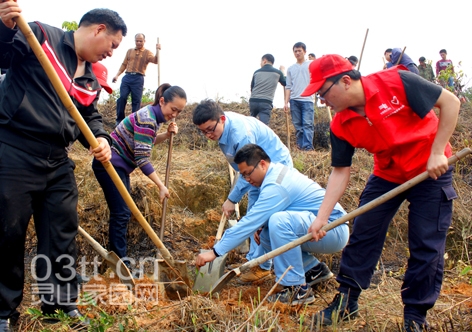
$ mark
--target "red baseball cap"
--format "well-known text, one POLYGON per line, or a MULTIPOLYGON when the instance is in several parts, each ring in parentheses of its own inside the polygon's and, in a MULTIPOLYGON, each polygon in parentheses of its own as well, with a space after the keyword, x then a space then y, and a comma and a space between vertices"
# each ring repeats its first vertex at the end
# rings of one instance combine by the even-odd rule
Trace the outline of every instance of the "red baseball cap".
POLYGON ((310 83, 305 89, 301 96, 310 96, 317 92, 323 85, 326 81, 326 79, 337 75, 342 73, 347 72, 352 70, 352 64, 345 58, 339 55, 333 54, 329 54, 313 60, 309 66, 309 71, 311 76, 310 83))
POLYGON ((92 65, 93 71, 98 80, 99 83, 110 95, 113 91, 113 89, 108 85, 107 80, 108 72, 106 67, 102 64, 98 62, 94 63, 92 63, 92 65))

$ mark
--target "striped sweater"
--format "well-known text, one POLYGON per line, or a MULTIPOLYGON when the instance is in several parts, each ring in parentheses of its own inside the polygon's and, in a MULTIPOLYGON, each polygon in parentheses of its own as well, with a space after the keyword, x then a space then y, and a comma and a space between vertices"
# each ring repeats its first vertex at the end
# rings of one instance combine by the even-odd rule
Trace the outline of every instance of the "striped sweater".
POLYGON ((116 167, 120 167, 126 170, 129 175, 135 168, 139 167, 146 176, 154 172, 154 168, 150 161, 151 152, 155 142, 157 134, 162 124, 165 120, 159 105, 154 106, 148 105, 138 111, 127 116, 115 129, 111 134, 113 142, 112 147, 112 164, 116 167))

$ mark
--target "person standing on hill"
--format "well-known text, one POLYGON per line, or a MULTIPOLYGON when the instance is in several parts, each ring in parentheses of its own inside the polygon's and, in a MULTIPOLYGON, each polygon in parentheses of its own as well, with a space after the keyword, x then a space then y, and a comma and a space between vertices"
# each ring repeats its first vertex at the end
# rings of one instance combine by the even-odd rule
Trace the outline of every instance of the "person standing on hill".
POLYGON ((408 232, 409 258, 401 293, 404 306, 404 327, 406 331, 421 331, 426 325, 426 316, 428 309, 432 308, 439 295, 443 277, 446 236, 452 217, 452 204, 457 195, 452 185, 452 166, 448 166, 447 158, 453 155, 449 140, 456 126, 460 105, 458 98, 448 91, 406 70, 403 65, 362 77, 347 60, 338 55, 330 54, 317 59, 310 66, 311 82, 302 95, 320 94, 322 101, 334 111, 335 115, 331 123, 332 171, 327 184, 326 194, 315 220, 309 228, 315 242, 327 235, 321 229, 327 222, 335 203, 339 201, 348 185, 351 171, 352 157, 356 148, 363 148, 374 155, 374 169, 361 195, 359 205, 363 206, 423 172, 427 170, 430 178, 355 218, 349 244, 343 249, 339 273, 337 277, 339 292, 328 307, 317 314, 318 324, 333 325, 333 320, 356 316, 358 311, 358 299, 362 290, 368 288, 376 265, 381 255, 390 222, 403 201, 409 201, 408 232), (440 111, 438 119, 432 106, 438 107, 440 111))
POLYGON ((298 149, 305 151, 310 151, 314 149, 313 145, 314 131, 314 105, 312 96, 304 97, 300 95, 309 83, 310 78, 308 68, 311 61, 305 61, 306 45, 300 41, 293 45, 293 52, 297 62, 288 68, 286 82, 284 111, 288 112, 290 108, 292 118, 292 122, 296 131, 296 142, 298 149))
POLYGON ((433 70, 431 65, 427 63, 425 57, 423 57, 423 56, 419 58, 419 64, 418 68, 419 72, 419 75, 425 79, 431 82, 434 82, 435 78, 433 70))
POLYGON ((269 54, 262 55, 261 64, 261 68, 255 71, 251 83, 251 96, 249 100, 250 114, 251 116, 255 117, 259 116, 259 120, 268 126, 270 121, 271 114, 273 107, 273 101, 278 82, 285 88, 286 82, 284 72, 273 67, 274 61, 273 55, 269 54))
POLYGON ((78 289, 76 271, 77 252, 75 239, 78 228, 78 191, 74 175, 75 163, 67 156, 67 148, 77 140, 89 150, 100 163, 111 159, 111 138, 103 127, 102 118, 97 109, 97 104, 101 87, 92 69, 92 64, 112 55, 128 31, 126 25, 117 12, 107 9, 93 9, 83 15, 75 32, 67 31, 39 22, 29 23, 32 33, 50 56, 52 66, 57 73, 77 109, 97 139, 99 145, 92 150, 73 118, 65 107, 41 65, 15 21, 20 15, 21 9, 17 1, 1 1, 0 6, 0 67, 8 69, 4 82, 0 86, 0 250, 3 254, 0 278, 0 331, 12 331, 12 327, 19 316, 17 309, 22 300, 25 274, 24 264, 25 240, 30 219, 33 215, 37 241, 36 271, 32 271, 39 290, 37 297, 40 301, 43 314, 50 315, 61 309, 70 318, 83 317, 77 308, 78 289))
MULTIPOLYGON (((131 94, 132 113, 136 112, 140 107, 144 86, 144 78, 148 64, 151 63, 157 64, 157 54, 155 55, 149 50, 144 47, 145 41, 145 36, 142 32, 135 35, 135 48, 128 49, 124 60, 112 82, 115 83, 120 75, 125 71, 125 75, 121 81, 120 90, 120 96, 117 100, 117 109, 116 126, 125 118, 125 110, 129 94, 131 94)), ((156 48, 160 50, 160 44, 156 44, 156 48)))
MULTIPOLYGON (((441 49, 439 53, 441 57, 441 58, 436 64, 436 76, 438 77, 449 68, 450 69, 452 74, 454 73, 454 69, 452 61, 453 60, 447 59, 447 52, 445 49, 441 49)), ((447 86, 451 87, 455 86, 454 85, 454 80, 452 76, 448 78, 447 86)), ((445 87, 446 84, 444 80, 440 79, 439 80, 441 86, 445 87)))
MULTIPOLYGON (((152 150, 155 144, 160 143, 170 138, 172 134, 177 134, 178 128, 175 122, 171 122, 166 132, 158 133, 163 123, 174 120, 185 108, 187 96, 183 89, 166 83, 159 86, 156 91, 154 103, 144 107, 138 111, 127 116, 114 130, 111 134, 112 142, 112 155, 111 162, 128 191, 130 191, 130 174, 137 168, 159 187, 160 202, 169 196, 169 192, 158 176, 150 160, 152 150)), ((127 241, 126 234, 131 212, 103 165, 94 159, 92 166, 95 175, 102 188, 110 211, 109 222, 109 244, 110 250, 115 252, 120 258, 125 258, 127 251, 127 241)), ((130 261, 125 259, 125 264, 130 268, 130 261)))

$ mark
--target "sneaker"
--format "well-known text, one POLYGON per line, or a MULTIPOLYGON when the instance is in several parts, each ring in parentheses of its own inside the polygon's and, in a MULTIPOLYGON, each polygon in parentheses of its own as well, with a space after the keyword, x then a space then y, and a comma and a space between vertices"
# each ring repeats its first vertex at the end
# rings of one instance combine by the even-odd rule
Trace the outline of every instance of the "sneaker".
POLYGON ((334 275, 329 269, 325 263, 321 262, 305 273, 306 284, 312 287, 317 284, 324 281, 331 279, 334 275))
POLYGON ((405 319, 404 322, 404 331, 407 332, 419 332, 428 331, 429 329, 429 327, 427 323, 421 324, 409 319, 405 319))
POLYGON ((10 321, 10 319, 0 319, 0 332, 13 332, 13 325, 10 321))
POLYGON ((262 280, 270 276, 270 274, 271 274, 269 270, 265 270, 257 266, 240 275, 239 280, 240 283, 251 283, 257 281, 262 280))
POLYGON ((270 295, 266 300, 273 303, 277 301, 281 303, 292 305, 292 306, 304 304, 310 304, 315 301, 315 297, 310 287, 306 285, 300 286, 285 286, 283 290, 278 293, 270 295))
POLYGON ((358 314, 358 305, 357 301, 349 300, 347 294, 343 293, 337 293, 329 306, 316 314, 316 318, 317 324, 328 326, 333 324, 333 321, 338 321, 343 320, 349 318, 355 318, 358 314))

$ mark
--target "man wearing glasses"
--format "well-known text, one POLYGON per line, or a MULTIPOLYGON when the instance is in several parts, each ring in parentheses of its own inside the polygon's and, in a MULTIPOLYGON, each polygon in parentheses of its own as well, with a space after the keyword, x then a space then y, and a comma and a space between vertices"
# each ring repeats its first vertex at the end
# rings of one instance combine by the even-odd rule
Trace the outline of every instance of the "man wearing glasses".
MULTIPOLYGON (((220 241, 214 246, 213 250, 198 255, 196 261, 197 266, 201 266, 228 252, 253 233, 262 228, 262 232, 257 232, 256 241, 268 251, 273 250, 293 241, 306 234, 310 226, 315 219, 326 191, 318 184, 295 169, 280 163, 272 162, 271 159, 261 147, 255 144, 247 144, 236 153, 234 161, 238 166, 241 175, 252 185, 260 189, 259 197, 249 212, 234 226, 226 231, 220 241)), ((320 282, 318 265, 324 265, 312 253, 328 254, 340 251, 346 245, 349 235, 349 229, 347 223, 331 230, 323 240, 315 242, 307 242, 274 258, 274 269, 277 279, 284 287, 282 291, 268 297, 269 302, 279 302, 290 305, 308 304, 314 302, 315 298, 310 287, 320 282), (287 272, 283 279, 279 280, 290 265, 294 268, 287 272)), ((346 212, 339 204, 335 205, 328 220, 331 222, 343 216, 346 212)))
MULTIPOLYGON (((268 153, 274 160, 290 167, 294 167, 289 151, 279 138, 270 128, 260 121, 253 117, 247 116, 232 112, 224 112, 219 105, 215 101, 207 99, 201 102, 193 111, 193 121, 205 136, 212 140, 217 141, 221 150, 227 160, 236 171, 238 171, 237 165, 234 161, 234 157, 236 153, 240 148, 249 143, 257 143, 264 147, 268 153)), ((235 210, 235 204, 241 200, 245 193, 248 193, 248 205, 247 210, 249 211, 259 195, 259 188, 253 186, 240 175, 233 189, 230 193, 222 208, 227 217, 235 210)), ((248 283, 269 277, 270 275, 271 261, 268 261, 258 267, 240 276, 240 281, 244 283, 248 283)), ((250 249, 246 256, 248 260, 254 259, 265 253, 264 248, 255 243, 254 239, 251 235, 250 240, 250 249)))
POLYGON ((383 204, 355 218, 353 231, 348 244, 343 250, 338 277, 339 291, 331 304, 317 315, 318 324, 331 325, 334 320, 357 316, 359 295, 363 289, 367 289, 383 248, 389 223, 404 200, 409 200, 408 237, 410 255, 401 293, 404 306, 404 327, 406 331, 422 331, 426 324, 426 311, 433 307, 441 287, 444 265, 444 256, 446 235, 452 219, 452 200, 457 197, 452 184, 452 167, 448 166, 447 158, 452 154, 449 140, 455 128, 460 105, 459 100, 450 92, 408 71, 401 65, 363 77, 357 70, 353 70, 349 61, 338 55, 325 55, 310 64, 311 82, 302 95, 318 94, 321 101, 336 113, 331 123, 332 171, 327 186, 327 193, 316 218, 309 230, 317 242, 327 234, 319 229, 328 222, 331 211, 346 189, 350 178, 352 158, 355 148, 364 148, 374 155, 374 169, 360 197, 360 207, 426 170, 431 177, 383 204), (433 105, 440 109, 439 120, 433 109, 433 105))

